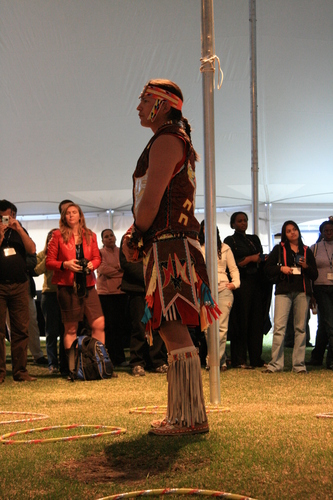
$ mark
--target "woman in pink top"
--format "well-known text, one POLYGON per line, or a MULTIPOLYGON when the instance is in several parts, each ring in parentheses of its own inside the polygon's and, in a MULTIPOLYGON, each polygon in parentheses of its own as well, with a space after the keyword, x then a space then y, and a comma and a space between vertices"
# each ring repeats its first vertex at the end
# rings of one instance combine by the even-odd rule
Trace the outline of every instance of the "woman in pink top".
POLYGON ((123 272, 120 266, 119 257, 119 249, 116 245, 116 238, 112 229, 104 229, 101 234, 103 247, 100 251, 102 261, 97 272, 97 291, 102 307, 105 319, 105 343, 114 366, 129 366, 125 359, 124 348, 124 338, 126 335, 126 317, 127 295, 120 289, 122 280, 123 272))

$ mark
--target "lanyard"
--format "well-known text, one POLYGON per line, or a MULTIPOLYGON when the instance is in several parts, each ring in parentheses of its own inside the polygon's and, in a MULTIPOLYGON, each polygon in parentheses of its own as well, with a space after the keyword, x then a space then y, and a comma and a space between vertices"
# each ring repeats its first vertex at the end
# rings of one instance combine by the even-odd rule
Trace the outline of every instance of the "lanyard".
POLYGON ((5 232, 4 234, 4 238, 3 240, 7 246, 8 248, 9 244, 9 240, 11 236, 12 232, 12 228, 10 228, 10 230, 5 232), (7 235, 8 233, 8 237, 7 235))
POLYGON ((333 266, 333 252, 330 258, 328 252, 325 242, 326 241, 323 241, 324 245, 328 260, 330 265, 330 269, 332 270, 333 266))
MULTIPOLYGON (((287 266, 287 257, 286 248, 284 243, 281 243, 282 248, 283 247, 284 265, 287 266)), ((301 273, 303 277, 303 285, 304 291, 306 294, 306 288, 305 277, 303 271, 303 269, 301 269, 301 273)), ((306 260, 306 254, 307 246, 304 245, 304 260, 306 260)))
POLYGON ((79 260, 81 259, 81 244, 77 244, 79 245, 76 245, 76 259, 79 260))

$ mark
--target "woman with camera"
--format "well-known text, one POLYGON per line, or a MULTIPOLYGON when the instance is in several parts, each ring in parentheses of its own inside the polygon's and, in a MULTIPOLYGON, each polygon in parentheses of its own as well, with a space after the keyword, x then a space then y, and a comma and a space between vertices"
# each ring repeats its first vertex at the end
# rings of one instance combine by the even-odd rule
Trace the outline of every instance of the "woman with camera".
MULTIPOLYGON (((96 280, 94 271, 102 263, 97 243, 96 234, 87 228, 83 212, 78 205, 71 203, 62 211, 59 225, 60 229, 54 231, 48 249, 46 260, 46 268, 53 271, 52 283, 58 286, 58 299, 64 325, 64 348, 68 357, 72 342, 76 339, 78 324, 85 316, 92 331, 92 336, 104 344, 105 339, 104 328, 104 318, 100 302, 95 287, 96 280)), ((70 373, 70 377, 72 380, 74 375, 70 373)))
POLYGON ((284 339, 290 310, 293 309, 295 339, 292 358, 292 371, 299 373, 306 373, 305 360, 306 336, 306 325, 310 298, 312 294, 312 286, 311 281, 317 280, 318 274, 315 258, 311 250, 303 244, 299 227, 294 221, 289 220, 283 224, 281 234, 281 243, 275 246, 266 261, 265 270, 268 277, 272 279, 276 278, 274 324, 272 351, 272 359, 264 373, 269 373, 283 371, 284 365, 284 339))

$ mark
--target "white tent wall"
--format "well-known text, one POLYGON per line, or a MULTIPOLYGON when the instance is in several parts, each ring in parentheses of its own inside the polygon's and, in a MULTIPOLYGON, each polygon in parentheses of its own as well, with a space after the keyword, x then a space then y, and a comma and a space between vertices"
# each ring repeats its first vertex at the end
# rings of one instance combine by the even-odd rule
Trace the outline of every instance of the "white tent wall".
MULTIPOLYGON (((0 0, 0 138, 1 198, 8 198, 17 205, 20 215, 55 214, 60 199, 69 198, 79 203, 85 213, 115 210, 114 221, 131 208, 131 176, 140 153, 151 132, 139 127, 136 108, 140 91, 150 77, 168 77, 178 82, 184 93, 184 113, 193 127, 193 143, 203 159, 202 78, 199 70, 201 50, 200 34, 201 0, 0 0)), ((270 204, 270 226, 273 233, 279 231, 284 220, 291 218, 300 223, 332 215, 333 183, 333 0, 257 0, 258 129, 259 149, 259 200, 262 238, 267 234, 268 223, 262 228, 267 216, 266 204, 270 204)), ((214 0, 216 50, 224 73, 224 82, 220 91, 215 92, 216 193, 218 209, 223 209, 223 227, 232 212, 241 209, 248 213, 251 205, 251 182, 249 6, 248 0, 214 0)), ((204 166, 202 162, 197 167, 197 208, 204 208, 204 166)))

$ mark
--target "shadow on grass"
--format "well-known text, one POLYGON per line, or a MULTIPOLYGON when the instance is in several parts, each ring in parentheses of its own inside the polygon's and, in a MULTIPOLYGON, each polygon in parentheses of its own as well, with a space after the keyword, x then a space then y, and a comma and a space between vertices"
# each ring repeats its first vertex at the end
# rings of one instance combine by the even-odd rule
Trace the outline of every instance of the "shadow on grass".
MULTIPOLYGON (((188 474, 193 465, 190 455, 184 461, 184 454, 180 457, 180 451, 190 443, 200 442, 206 438, 200 435, 188 437, 173 438, 142 435, 129 441, 117 441, 106 447, 104 451, 97 455, 91 455, 80 461, 72 460, 61 466, 66 468, 71 478, 87 483, 94 482, 110 482, 135 486, 145 480, 168 472, 182 474, 182 472, 188 474)), ((195 468, 201 467, 196 459, 195 468)), ((207 466, 207 456, 204 462, 207 466)))

